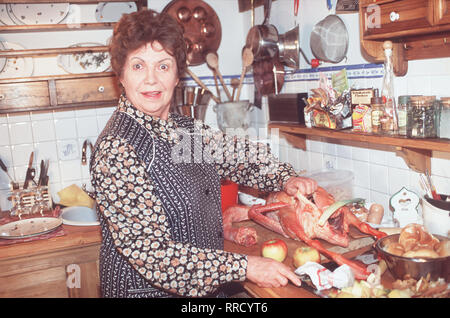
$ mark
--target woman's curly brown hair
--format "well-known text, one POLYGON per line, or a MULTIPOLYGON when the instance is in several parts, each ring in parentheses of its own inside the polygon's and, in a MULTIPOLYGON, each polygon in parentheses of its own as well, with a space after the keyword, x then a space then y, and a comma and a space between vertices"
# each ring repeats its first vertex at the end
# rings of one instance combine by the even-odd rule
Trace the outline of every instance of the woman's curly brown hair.
POLYGON ((111 60, 111 65, 113 70, 120 79, 126 59, 128 54, 148 43, 159 42, 167 52, 175 58, 177 64, 178 76, 180 76, 186 71, 186 44, 184 40, 182 27, 170 16, 165 13, 158 13, 152 10, 141 10, 133 13, 124 15, 115 26, 113 36, 109 45, 109 52, 111 60))

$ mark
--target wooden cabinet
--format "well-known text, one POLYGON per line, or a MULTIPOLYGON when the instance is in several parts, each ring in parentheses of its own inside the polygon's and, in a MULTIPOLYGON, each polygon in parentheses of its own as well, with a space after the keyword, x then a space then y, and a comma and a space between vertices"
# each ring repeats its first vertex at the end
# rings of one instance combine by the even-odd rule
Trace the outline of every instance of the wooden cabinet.
POLYGON ((384 41, 390 40, 394 43, 393 52, 394 71, 398 77, 406 74, 409 60, 450 57, 450 0, 361 0, 359 9, 361 50, 364 57, 371 62, 383 62, 384 58, 382 46, 384 41))
MULTIPOLYGON (((66 75, 3 79, 0 80, 0 113, 6 113, 74 107, 99 107, 115 105, 120 94, 118 87, 118 82, 113 73, 109 72, 81 74, 70 74, 66 75)), ((103 23, 52 24, 40 25, 14 25, 0 26, 0 33, 32 33, 40 32, 93 30, 112 29, 116 23, 103 23)), ((108 50, 108 46, 96 46, 92 47, 71 47, 13 50, 6 50, 0 51, 0 58, 21 57, 35 57, 88 52, 104 52, 108 50)), ((55 2, 69 2, 73 4, 92 4, 98 1, 86 0, 59 0, 55 2)), ((145 0, 134 1, 140 11, 144 6, 145 0)), ((23 0, 8 0, 7 3, 23 3, 23 0)), ((37 0, 32 3, 48 3, 48 0, 37 0)), ((117 2, 122 0, 107 0, 101 2, 117 2)))
POLYGON ((98 269, 98 261, 101 237, 99 227, 80 227, 63 225, 67 235, 39 241, 0 246, 0 298, 8 297, 21 298, 25 297, 52 298, 94 298, 101 297, 98 269))
POLYGON ((65 75, 46 77, 35 77, 16 79, 10 79, 0 80, 0 113, 9 113, 27 111, 33 111, 65 108, 72 107, 98 107, 113 106, 117 104, 117 100, 120 94, 120 90, 118 86, 118 82, 114 74, 109 72, 100 73, 71 75, 65 75))

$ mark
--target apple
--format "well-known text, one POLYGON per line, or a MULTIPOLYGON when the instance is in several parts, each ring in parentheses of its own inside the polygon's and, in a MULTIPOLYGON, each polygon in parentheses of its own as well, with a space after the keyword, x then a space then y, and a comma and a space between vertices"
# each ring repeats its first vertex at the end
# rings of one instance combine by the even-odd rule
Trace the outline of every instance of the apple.
POLYGON ((293 258, 293 262, 295 267, 297 268, 309 261, 319 263, 320 261, 320 255, 317 249, 307 246, 302 246, 304 247, 299 247, 294 251, 293 258))
POLYGON ((280 262, 283 262, 287 255, 288 250, 287 245, 283 240, 279 239, 270 239, 272 240, 268 240, 263 243, 261 248, 262 256, 276 260, 280 262))

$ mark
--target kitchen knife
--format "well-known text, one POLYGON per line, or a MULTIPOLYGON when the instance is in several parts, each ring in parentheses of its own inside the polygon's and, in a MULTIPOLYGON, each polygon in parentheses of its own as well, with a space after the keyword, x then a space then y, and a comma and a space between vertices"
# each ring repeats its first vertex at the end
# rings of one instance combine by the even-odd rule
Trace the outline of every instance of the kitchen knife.
POLYGON ((38 182, 38 186, 42 186, 43 182, 44 175, 45 171, 45 164, 44 160, 41 160, 40 165, 40 172, 38 182))
POLYGON ((34 152, 31 152, 29 160, 28 168, 27 168, 25 181, 24 182, 23 189, 27 189, 30 181, 34 180, 33 181, 34 183, 35 169, 32 167, 34 155, 34 152))

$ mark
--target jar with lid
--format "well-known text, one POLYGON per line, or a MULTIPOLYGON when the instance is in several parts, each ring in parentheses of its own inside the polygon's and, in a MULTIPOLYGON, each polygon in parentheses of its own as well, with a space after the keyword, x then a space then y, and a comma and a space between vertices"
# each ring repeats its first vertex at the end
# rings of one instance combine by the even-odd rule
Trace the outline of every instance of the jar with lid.
POLYGON ((374 95, 371 99, 371 116, 372 132, 375 133, 381 133, 382 131, 381 121, 384 115, 384 109, 385 111, 383 100, 381 96, 379 96, 378 89, 374 89, 374 95))
POLYGON ((450 138, 450 97, 442 97, 440 101, 439 122, 439 132, 438 134, 439 138, 450 138))
POLYGON ((439 123, 437 122, 438 116, 437 108, 435 103, 436 99, 435 96, 412 96, 407 106, 407 136, 411 138, 433 138, 437 137, 437 126, 439 123))

